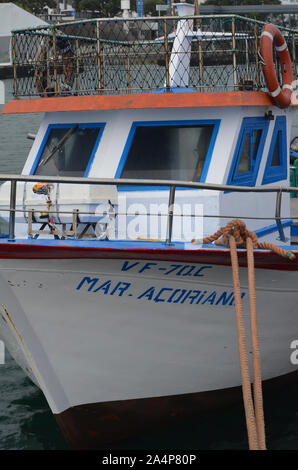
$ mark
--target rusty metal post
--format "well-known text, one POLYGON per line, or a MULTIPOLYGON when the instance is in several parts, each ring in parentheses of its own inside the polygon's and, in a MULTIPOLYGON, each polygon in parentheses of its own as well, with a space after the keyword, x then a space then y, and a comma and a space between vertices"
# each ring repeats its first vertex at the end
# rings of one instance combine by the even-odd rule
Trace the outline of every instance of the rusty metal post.
POLYGON ((78 223, 79 211, 78 209, 74 209, 73 212, 73 219, 72 226, 73 236, 76 237, 77 237, 78 223))
POLYGON ((195 15, 198 15, 196 16, 200 15, 199 6, 198 0, 194 0, 195 11, 195 15))
POLYGON ((130 66, 130 59, 128 55, 127 60, 127 92, 130 93, 131 91, 131 83, 130 66))
POLYGON ((235 24, 235 17, 233 17, 232 20, 232 44, 233 64, 233 74, 234 90, 237 90, 238 88, 237 75, 237 68, 236 49, 236 43, 235 24))
MULTIPOLYGON (((202 85, 203 81, 203 56, 202 43, 199 39, 198 41, 198 51, 199 71, 199 75, 200 85, 202 85)), ((195 11, 195 15, 198 16, 200 15, 198 0, 194 0, 195 11)), ((200 19, 196 19, 196 22, 197 30, 200 30, 201 28, 201 21, 200 19)))
POLYGON ((296 42, 295 33, 292 33, 292 50, 293 58, 294 76, 294 81, 297 81, 297 63, 296 46, 296 42))
MULTIPOLYGON (((172 0, 170 0, 171 14, 171 16, 175 17, 175 12, 174 1, 172 0)), ((173 20, 173 28, 175 31, 176 27, 176 22, 177 21, 173 20)))
POLYGON ((53 58, 54 76, 54 95, 57 96, 58 96, 58 80, 57 61, 57 48, 56 31, 54 26, 53 31, 53 58))
POLYGON ((259 49, 258 36, 257 25, 256 23, 254 27, 255 45, 255 51, 256 69, 256 77, 257 89, 259 90, 261 87, 260 76, 259 57, 259 49))
POLYGON ((28 211, 28 232, 27 230, 28 237, 32 237, 32 229, 33 215, 33 211, 32 209, 28 211))
POLYGON ((79 61, 79 40, 77 39, 75 40, 76 56, 76 87, 77 95, 79 92, 80 85, 79 76, 79 66, 80 68, 79 61))
POLYGON ((18 96, 18 91, 17 72, 16 53, 16 41, 15 34, 12 34, 12 56, 13 68, 14 86, 14 97, 17 98, 18 96))
POLYGON ((103 46, 102 51, 102 58, 101 62, 102 76, 102 88, 104 91, 106 87, 105 70, 105 49, 103 46))
POLYGON ((49 40, 47 37, 46 42, 47 46, 46 47, 46 65, 47 71, 46 75, 47 79, 47 90, 49 89, 50 85, 50 62, 49 45, 49 40))
POLYGON ((167 21, 168 20, 164 19, 164 40, 165 54, 165 58, 166 78, 166 88, 167 92, 170 92, 170 82, 169 63, 169 53, 168 34, 167 21))
POLYGON ((102 76, 102 68, 101 51, 100 32, 100 21, 96 21, 96 28, 97 48, 97 62, 98 82, 98 93, 100 93, 103 91, 102 76))

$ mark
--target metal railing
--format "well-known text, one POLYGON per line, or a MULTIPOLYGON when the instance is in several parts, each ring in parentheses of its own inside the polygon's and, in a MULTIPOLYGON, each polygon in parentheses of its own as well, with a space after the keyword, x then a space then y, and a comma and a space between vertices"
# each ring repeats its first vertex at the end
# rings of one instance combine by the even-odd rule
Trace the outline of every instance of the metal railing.
MULTIPOLYGON (((12 49, 14 76, 14 94, 16 98, 27 96, 35 97, 78 95, 146 93, 162 89, 169 92, 176 86, 189 88, 196 91, 265 90, 266 86, 261 70, 261 58, 259 54, 259 39, 264 26, 262 22, 235 15, 206 15, 187 17, 129 18, 95 19, 14 31, 12 35, 12 49), (192 45, 189 52, 190 68, 185 66, 185 44, 173 46, 177 24, 182 20, 186 20, 191 23, 192 45), (171 73, 171 65, 175 62, 178 72, 174 81, 171 73)), ((297 79, 297 56, 298 30, 280 27, 285 37, 292 57, 294 78, 297 79)))
MULTIPOLYGON (((236 214, 230 216, 224 215, 202 215, 202 217, 233 218, 271 220, 275 220, 281 241, 286 241, 282 223, 282 220, 289 220, 289 217, 281 217, 281 206, 283 193, 298 193, 298 187, 252 187, 190 182, 186 181, 162 180, 115 179, 109 178, 62 177, 13 175, 0 175, 0 182, 11 181, 11 186, 9 208, 9 241, 15 241, 15 216, 16 212, 21 212, 25 213, 30 211, 30 209, 16 209, 16 200, 17 182, 39 182, 63 184, 79 184, 111 186, 156 186, 169 188, 169 193, 167 217, 167 230, 165 244, 171 245, 172 238, 175 197, 177 188, 182 188, 203 190, 254 193, 276 193, 275 216, 269 217, 248 217, 236 214)), ((56 212, 50 211, 53 213, 73 214, 73 212, 56 212)), ((5 210, 0 207, 0 212, 5 210)), ((293 216, 292 219, 297 219, 293 216)))

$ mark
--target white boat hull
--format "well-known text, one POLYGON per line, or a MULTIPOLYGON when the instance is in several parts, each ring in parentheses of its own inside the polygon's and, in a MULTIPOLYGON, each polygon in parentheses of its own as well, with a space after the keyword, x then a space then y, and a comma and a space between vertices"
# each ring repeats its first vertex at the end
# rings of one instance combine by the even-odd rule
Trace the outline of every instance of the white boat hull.
MULTIPOLYGON (((207 393, 241 386, 231 267, 212 264, 157 260, 145 253, 137 259, 124 258, 124 252, 119 259, 0 259, 0 294, 1 313, 0 320, 0 335, 16 359, 43 391, 54 414, 62 416, 70 409, 93 404, 128 403, 136 400, 207 393)), ((298 339, 297 314, 298 294, 297 290, 298 272, 294 270, 268 269, 256 269, 257 301, 261 355, 262 379, 267 380, 288 374, 298 369, 290 361, 292 340, 298 339)), ((247 329, 249 332, 249 302, 247 286, 247 270, 244 266, 240 271, 242 296, 247 329)), ((108 441, 113 441, 119 427, 116 420, 108 441)))

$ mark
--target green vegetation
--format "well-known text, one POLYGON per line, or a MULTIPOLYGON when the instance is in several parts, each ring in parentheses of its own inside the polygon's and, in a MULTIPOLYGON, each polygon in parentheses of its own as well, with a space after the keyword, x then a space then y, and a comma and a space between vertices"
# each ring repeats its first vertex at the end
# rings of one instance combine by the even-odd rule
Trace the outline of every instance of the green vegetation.
POLYGON ((72 4, 75 11, 84 11, 88 10, 93 11, 98 11, 102 17, 108 17, 115 16, 120 10, 120 1, 110 0, 74 0, 72 4))

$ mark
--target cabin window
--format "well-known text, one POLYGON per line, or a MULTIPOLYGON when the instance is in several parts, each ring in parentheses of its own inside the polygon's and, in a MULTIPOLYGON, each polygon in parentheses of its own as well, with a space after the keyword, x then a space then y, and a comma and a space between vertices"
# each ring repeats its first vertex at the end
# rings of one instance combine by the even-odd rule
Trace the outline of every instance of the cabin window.
POLYGON ((46 176, 69 176, 78 177, 87 176, 94 156, 97 149, 104 125, 98 124, 79 124, 75 125, 50 125, 33 168, 31 174, 46 176))
POLYGON ((278 181, 287 179, 287 143, 286 120, 286 116, 277 116, 273 133, 272 138, 264 173, 262 184, 266 184, 278 181))
POLYGON ((220 121, 206 121, 203 123, 198 122, 168 123, 163 122, 155 123, 135 123, 132 128, 125 151, 120 163, 116 176, 121 178, 140 179, 155 179, 194 181, 205 181, 220 121))
POLYGON ((253 168, 255 164, 261 136, 262 132, 260 129, 255 129, 245 132, 244 139, 239 161, 239 164, 237 170, 237 176, 248 173, 253 171, 253 168))
POLYGON ((255 185, 265 143, 269 124, 269 120, 265 118, 245 118, 243 121, 239 136, 228 179, 227 184, 236 185, 242 185, 253 186, 255 185))

